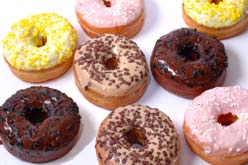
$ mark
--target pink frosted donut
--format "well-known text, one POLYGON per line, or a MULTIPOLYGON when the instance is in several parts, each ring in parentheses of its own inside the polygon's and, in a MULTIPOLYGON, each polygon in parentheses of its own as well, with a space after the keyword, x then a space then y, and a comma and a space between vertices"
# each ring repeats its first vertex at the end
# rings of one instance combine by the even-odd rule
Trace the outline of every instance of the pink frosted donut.
POLYGON ((98 34, 109 33, 123 35, 127 37, 131 37, 138 33, 143 25, 144 19, 144 0, 77 0, 76 3, 75 9, 79 23, 83 29, 89 36, 94 37, 98 34))
POLYGON ((202 94, 194 99, 185 112, 184 123, 183 127, 186 140, 193 151, 208 162, 212 164, 219 165, 240 165, 248 162, 248 91, 239 87, 235 86, 236 87, 218 87, 207 91, 202 94))

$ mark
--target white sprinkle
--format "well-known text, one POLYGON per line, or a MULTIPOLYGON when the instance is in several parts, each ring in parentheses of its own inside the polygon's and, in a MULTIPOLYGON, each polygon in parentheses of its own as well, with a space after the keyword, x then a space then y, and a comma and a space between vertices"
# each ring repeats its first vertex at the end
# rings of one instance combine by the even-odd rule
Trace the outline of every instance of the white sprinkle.
POLYGON ((221 108, 218 106, 217 105, 216 110, 219 112, 221 112, 221 108))
POLYGON ((94 21, 98 24, 100 22, 99 19, 97 19, 94 21))
POLYGON ((219 148, 220 147, 216 144, 214 144, 214 148, 218 150, 219 148))
POLYGON ((234 86, 235 89, 241 89, 241 87, 239 86, 234 86))
POLYGON ((215 119, 215 116, 211 116, 210 119, 211 120, 215 119))
POLYGON ((247 139, 246 135, 247 131, 243 126, 243 135, 242 139, 245 141, 247 139))
POLYGON ((128 22, 128 18, 124 16, 122 16, 122 18, 126 24, 128 22))
POLYGON ((45 99, 44 104, 50 104, 52 102, 50 100, 46 100, 45 99))
POLYGON ((228 149, 229 151, 230 152, 234 149, 231 147, 228 149))
POLYGON ((207 98, 206 105, 209 105, 209 100, 207 98))
POLYGON ((205 152, 207 154, 211 153, 211 148, 209 147, 205 147, 204 153, 205 152))
POLYGON ((220 105, 216 102, 214 102, 215 107, 216 106, 218 106, 220 105))
POLYGON ((236 152, 240 152, 241 150, 241 148, 237 148, 236 151, 236 152))
POLYGON ((57 98, 53 96, 52 98, 51 96, 51 100, 56 102, 57 100, 57 98))
POLYGON ((106 22, 104 20, 100 20, 100 24, 104 24, 106 22))

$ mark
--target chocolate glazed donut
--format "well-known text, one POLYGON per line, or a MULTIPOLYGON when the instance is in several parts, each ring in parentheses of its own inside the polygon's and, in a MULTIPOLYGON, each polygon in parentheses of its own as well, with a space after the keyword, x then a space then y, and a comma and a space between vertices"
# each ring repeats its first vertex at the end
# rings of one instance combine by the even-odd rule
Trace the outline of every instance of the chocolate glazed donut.
POLYGON ((80 126, 80 117, 78 107, 75 102, 64 94, 57 90, 46 87, 31 87, 20 91, 19 91, 7 100, 0 108, 0 136, 4 146, 10 153, 23 160, 38 163, 50 161, 58 158, 64 155, 72 148, 76 141, 80 126))
POLYGON ((161 37, 156 43, 150 61, 152 73, 157 83, 167 90, 180 96, 188 98, 193 98, 201 93, 206 90, 223 84, 226 74, 226 69, 228 65, 228 59, 225 53, 225 49, 223 44, 218 40, 204 33, 198 32, 196 30, 185 28, 181 28, 161 37))

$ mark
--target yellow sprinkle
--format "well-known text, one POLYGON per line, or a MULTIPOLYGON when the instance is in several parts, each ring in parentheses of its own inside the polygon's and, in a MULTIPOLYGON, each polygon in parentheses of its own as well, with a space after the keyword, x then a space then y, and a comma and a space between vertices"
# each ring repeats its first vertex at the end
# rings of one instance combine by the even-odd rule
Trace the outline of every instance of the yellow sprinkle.
POLYGON ((217 4, 211 2, 211 0, 185 0, 184 3, 184 7, 185 11, 192 19, 198 23, 202 24, 209 27, 220 27, 229 26, 234 24, 238 22, 246 13, 247 8, 248 4, 247 0, 223 0, 221 1, 217 4))
POLYGON ((35 70, 46 69, 52 67, 57 64, 66 60, 73 55, 73 52, 75 49, 77 41, 77 34, 75 30, 67 20, 61 16, 54 13, 42 13, 44 14, 31 15, 24 19, 17 22, 12 25, 11 30, 5 37, 2 42, 4 55, 10 63, 14 67, 18 69, 29 70, 35 70))

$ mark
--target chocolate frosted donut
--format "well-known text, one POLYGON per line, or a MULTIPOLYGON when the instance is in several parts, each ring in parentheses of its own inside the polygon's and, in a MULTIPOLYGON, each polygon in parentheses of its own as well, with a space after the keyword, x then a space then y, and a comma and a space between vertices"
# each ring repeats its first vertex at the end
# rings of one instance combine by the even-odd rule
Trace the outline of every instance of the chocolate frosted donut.
POLYGON ((46 87, 29 87, 31 88, 24 89, 17 92, 8 99, 0 108, 0 136, 4 146, 10 153, 26 161, 33 162, 47 162, 58 158, 64 155, 72 148, 76 141, 78 132, 80 127, 80 117, 78 107, 75 102, 64 94, 57 90, 46 87))
POLYGON ((111 110, 121 106, 125 106, 138 100, 142 96, 146 89, 149 78, 149 72, 147 63, 144 55, 137 45, 137 44, 127 38, 110 34, 105 34, 92 39, 85 43, 76 51, 74 59, 74 72, 76 84, 80 91, 87 100, 97 105, 111 110))
POLYGON ((225 53, 224 45, 218 40, 206 34, 202 33, 192 29, 183 28, 171 32, 168 34, 163 36, 157 41, 155 46, 150 60, 152 73, 156 81, 164 88, 171 92, 181 96, 189 98, 193 98, 201 93, 206 90, 223 84, 225 78, 227 65, 228 65, 228 59, 225 53))
POLYGON ((122 107, 118 108, 111 113, 104 120, 99 128, 98 133, 96 139, 96 152, 98 159, 100 165, 136 164, 145 165, 177 165, 180 150, 180 146, 178 134, 172 122, 169 117, 157 109, 146 106, 136 105, 128 105, 130 106, 122 107))

